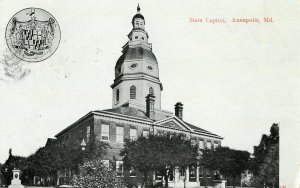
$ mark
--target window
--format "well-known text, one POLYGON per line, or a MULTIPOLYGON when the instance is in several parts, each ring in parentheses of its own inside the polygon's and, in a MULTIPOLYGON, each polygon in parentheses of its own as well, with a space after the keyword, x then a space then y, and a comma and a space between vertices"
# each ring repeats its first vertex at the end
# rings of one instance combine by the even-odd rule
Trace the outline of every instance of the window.
POLYGON ((87 142, 91 141, 90 140, 91 131, 90 126, 87 126, 87 130, 86 134, 87 142))
POLYGON ((145 137, 149 137, 149 131, 144 130, 142 133, 142 136, 145 137))
POLYGON ((149 90, 149 94, 150 94, 154 95, 154 91, 152 87, 150 87, 149 90))
POLYGON ((185 176, 185 172, 186 172, 185 168, 180 168, 180 172, 179 170, 180 176, 185 176))
POLYGON ((207 143, 207 148, 210 149, 211 149, 211 142, 209 140, 207 143))
POLYGON ((214 144, 214 148, 220 147, 219 146, 219 145, 216 141, 214 144))
POLYGON ((163 136, 167 134, 167 132, 163 130, 159 130, 161 131, 157 131, 157 135, 159 136, 163 136))
POLYGON ((84 130, 82 128, 80 131, 80 139, 81 141, 84 137, 84 130))
POLYGON ((137 138, 137 130, 135 129, 130 129, 130 140, 136 140, 137 138))
POLYGON ((132 69, 134 69, 139 65, 137 63, 134 63, 130 65, 131 70, 132 69))
POLYGON ((136 87, 134 85, 130 87, 130 99, 136 99, 136 87))
POLYGON ((163 176, 161 172, 157 170, 153 173, 155 173, 155 180, 157 181, 161 181, 162 183, 163 179, 163 176))
POLYGON ((135 39, 138 39, 138 36, 135 36, 135 39))
POLYGON ((157 131, 157 136, 161 136, 162 135, 161 131, 157 131))
POLYGON ((149 69, 147 70, 151 70, 149 71, 153 70, 153 67, 151 66, 146 67, 149 69))
POLYGON ((211 173, 209 169, 206 169, 206 177, 209 177, 207 178, 211 177, 211 174, 209 173, 211 173))
POLYGON ((124 142, 124 127, 117 127, 116 130, 116 141, 119 142, 124 142))
POLYGON ((144 39, 144 37, 140 37, 142 38, 143 41, 144 39))
POLYGON ((199 142, 199 147, 200 149, 204 149, 204 142, 205 141, 201 140, 199 142))
POLYGON ((197 168, 193 165, 189 167, 189 181, 191 182, 195 182, 196 180, 196 172, 197 168))
POLYGON ((105 167, 109 168, 109 160, 101 160, 105 167))
POLYGON ((200 166, 199 169, 199 176, 200 178, 204 177, 204 166, 200 166))
POLYGON ((123 176, 123 161, 116 161, 116 170, 117 176, 123 176))
POLYGON ((119 102, 119 96, 120 94, 119 89, 117 89, 116 94, 116 101, 119 102))
POLYGON ((195 139, 191 139, 191 145, 194 146, 196 145, 196 140, 195 139))
POLYGON ((101 126, 101 140, 105 141, 109 141, 109 125, 103 124, 101 126))

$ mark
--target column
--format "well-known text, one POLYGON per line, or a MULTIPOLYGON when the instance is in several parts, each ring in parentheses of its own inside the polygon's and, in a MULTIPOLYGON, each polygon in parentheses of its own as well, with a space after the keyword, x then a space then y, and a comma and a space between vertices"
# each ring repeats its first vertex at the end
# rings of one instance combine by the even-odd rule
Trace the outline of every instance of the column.
POLYGON ((175 185, 178 181, 179 182, 180 177, 179 168, 177 167, 176 166, 174 170, 175 172, 174 179, 174 183, 175 185))
POLYGON ((60 177, 60 171, 58 169, 57 174, 57 180, 56 185, 60 185, 60 181, 59 183, 60 177))
POLYGON ((186 182, 189 182, 189 167, 187 167, 186 170, 186 182))
POLYGON ((196 178, 198 184, 199 182, 199 166, 197 166, 196 173, 196 178))
POLYGON ((152 185, 155 185, 156 183, 156 175, 155 171, 153 171, 152 180, 152 185))

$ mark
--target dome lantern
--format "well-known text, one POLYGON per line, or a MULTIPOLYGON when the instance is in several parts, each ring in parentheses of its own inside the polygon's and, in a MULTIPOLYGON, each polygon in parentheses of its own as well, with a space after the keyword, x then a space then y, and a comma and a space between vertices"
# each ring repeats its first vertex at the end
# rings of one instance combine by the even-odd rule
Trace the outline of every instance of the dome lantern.
POLYGON ((140 9, 141 11, 139 4, 138 4, 137 8, 137 12, 135 16, 132 19, 132 24, 134 28, 132 29, 140 29, 144 30, 145 28, 144 29, 145 21, 144 16, 140 13, 140 9))

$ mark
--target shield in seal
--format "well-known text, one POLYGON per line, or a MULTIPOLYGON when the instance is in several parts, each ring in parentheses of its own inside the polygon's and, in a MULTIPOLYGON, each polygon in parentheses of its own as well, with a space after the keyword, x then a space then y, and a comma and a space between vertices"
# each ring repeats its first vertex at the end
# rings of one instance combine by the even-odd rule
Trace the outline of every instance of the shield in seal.
POLYGON ((6 41, 9 48, 15 56, 16 55, 19 59, 29 62, 37 62, 42 61, 46 59, 52 55, 56 50, 59 44, 61 32, 59 26, 55 18, 51 14, 44 10, 39 8, 27 8, 20 11, 13 16, 9 22, 6 29, 6 41))

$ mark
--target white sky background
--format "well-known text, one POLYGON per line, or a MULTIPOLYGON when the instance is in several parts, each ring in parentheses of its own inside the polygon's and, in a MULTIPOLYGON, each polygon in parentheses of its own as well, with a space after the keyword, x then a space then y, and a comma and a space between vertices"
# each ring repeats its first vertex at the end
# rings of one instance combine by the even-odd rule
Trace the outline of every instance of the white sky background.
MULTIPOLYGON (((184 120, 225 137, 223 145, 252 152, 254 145, 258 145, 262 134, 268 134, 272 123, 280 122, 281 143, 280 154, 281 182, 289 187, 294 187, 300 156, 300 138, 299 115, 300 111, 299 104, 300 91, 299 86, 300 8, 300 1, 272 0, 248 0, 244 1, 230 0, 214 0, 198 1, 163 1, 157 2, 139 1, 146 23, 146 30, 150 35, 149 41, 158 60, 160 71, 160 79, 164 87, 162 94, 162 108, 172 112, 176 101, 184 102, 184 120), (189 23, 189 17, 200 18, 225 18, 228 24, 189 23), (230 23, 233 18, 260 18, 262 23, 230 23), (274 23, 263 23, 263 17, 273 17, 274 23)), ((60 26, 62 38, 57 51, 48 60, 38 63, 23 66, 30 71, 23 79, 17 80, 6 78, 0 63, 0 77, 6 81, 0 81, 0 162, 7 160, 9 147, 13 149, 13 154, 27 156, 45 144, 48 137, 52 137, 60 131, 90 111, 111 108, 112 92, 110 87, 114 78, 114 66, 121 53, 121 47, 128 41, 126 36, 132 28, 131 20, 136 12, 137 1, 22 1, 0 0, 0 61, 6 52, 5 29, 10 18, 19 10, 29 7, 37 7, 45 9, 55 17, 60 26)))

